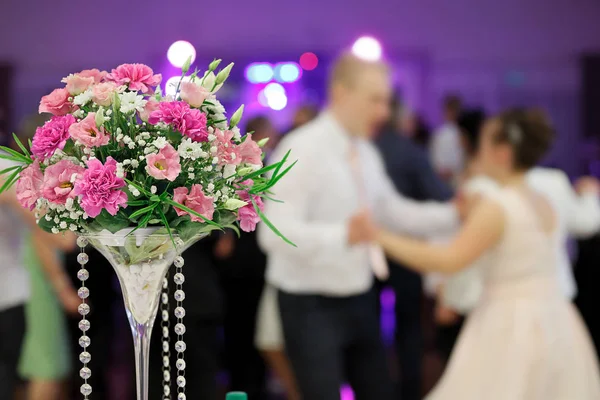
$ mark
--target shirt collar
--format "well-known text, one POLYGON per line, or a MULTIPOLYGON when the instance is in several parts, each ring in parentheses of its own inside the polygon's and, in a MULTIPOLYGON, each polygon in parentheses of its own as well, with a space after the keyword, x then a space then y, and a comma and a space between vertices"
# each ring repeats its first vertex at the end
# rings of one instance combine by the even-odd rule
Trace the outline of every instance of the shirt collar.
POLYGON ((347 154, 349 151, 352 145, 358 143, 359 139, 353 137, 342 125, 330 111, 324 111, 320 117, 323 124, 327 126, 326 132, 327 138, 331 145, 339 148, 342 153, 347 154))

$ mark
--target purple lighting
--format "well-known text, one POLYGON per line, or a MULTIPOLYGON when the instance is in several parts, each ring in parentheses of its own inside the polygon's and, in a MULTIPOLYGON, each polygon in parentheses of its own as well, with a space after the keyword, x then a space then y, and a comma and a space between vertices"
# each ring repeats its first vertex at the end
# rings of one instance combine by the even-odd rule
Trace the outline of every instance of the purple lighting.
POLYGON ((191 62, 194 63, 196 56, 196 50, 192 44, 184 40, 180 40, 173 43, 169 48, 167 52, 167 57, 170 63, 174 66, 178 68, 182 67, 189 57, 191 57, 191 62))
POLYGON ((267 63, 254 63, 247 66, 245 70, 245 76, 248 81, 253 84, 264 83, 270 82, 273 79, 274 75, 273 67, 267 63))
POLYGON ((360 38, 356 41, 352 47, 352 51, 354 55, 365 60, 370 61, 377 61, 381 59, 382 53, 382 48, 380 43, 375 39, 371 37, 366 36, 360 38))
POLYGON ((300 79, 302 70, 298 64, 291 62, 287 62, 283 63, 280 63, 276 65, 274 69, 276 80, 280 82, 289 83, 294 82, 300 79))

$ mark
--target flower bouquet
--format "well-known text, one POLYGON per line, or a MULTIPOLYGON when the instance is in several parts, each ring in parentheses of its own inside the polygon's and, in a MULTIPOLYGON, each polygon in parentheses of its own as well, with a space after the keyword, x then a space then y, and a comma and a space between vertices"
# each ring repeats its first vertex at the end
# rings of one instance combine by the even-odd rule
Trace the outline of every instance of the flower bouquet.
MULTIPOLYGON (((98 249, 112 264, 120 280, 135 343, 138 380, 138 399, 147 399, 148 350, 150 335, 159 304, 163 304, 162 318, 168 327, 168 287, 165 278, 169 265, 175 264, 176 333, 178 338, 175 348, 179 354, 177 383, 178 399, 185 399, 183 320, 183 250, 212 230, 228 228, 253 231, 261 219, 282 239, 289 242, 263 215, 263 199, 270 195, 270 190, 293 165, 286 166, 288 154, 279 162, 263 168, 262 143, 253 141, 251 131, 243 135, 237 126, 243 113, 243 105, 228 119, 216 94, 228 77, 233 63, 216 73, 221 60, 214 60, 205 73, 194 72, 188 75, 189 62, 182 68, 182 76, 173 96, 164 96, 160 88, 161 76, 143 64, 122 64, 109 73, 94 69, 72 74, 62 80, 65 85, 42 98, 38 111, 52 114, 51 119, 38 129, 27 146, 13 136, 21 152, 2 146, 0 157, 11 161, 12 165, 0 172, 5 178, 0 193, 16 183, 16 196, 23 206, 36 212, 39 226, 49 232, 75 231, 82 251, 78 258, 83 269, 79 270, 81 306, 82 379, 89 378, 89 338, 84 334, 91 326, 87 319, 89 290, 84 285, 90 274, 85 268, 88 258, 83 249, 89 243, 98 249)), ((170 366, 165 362, 165 397, 170 393, 170 366)), ((169 329, 163 329, 165 355, 169 353, 169 329)), ((86 399, 93 389, 85 381, 80 390, 86 399)))

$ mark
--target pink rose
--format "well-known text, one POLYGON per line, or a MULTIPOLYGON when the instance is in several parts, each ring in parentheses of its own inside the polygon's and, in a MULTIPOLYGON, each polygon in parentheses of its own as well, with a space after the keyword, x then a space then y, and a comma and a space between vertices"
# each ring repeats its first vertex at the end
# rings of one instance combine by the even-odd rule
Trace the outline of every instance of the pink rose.
POLYGON ((173 101, 169 102, 161 102, 158 109, 150 114, 148 122, 153 125, 159 122, 163 122, 172 126, 175 130, 197 142, 204 142, 208 140, 208 136, 207 119, 206 115, 197 109, 191 109, 189 105, 182 101, 173 101))
MULTIPOLYGON (((260 217, 251 201, 253 200, 261 211, 264 211, 264 204, 261 197, 252 194, 252 200, 247 190, 240 190, 236 192, 242 201, 244 201, 248 204, 238 209, 238 220, 240 223, 240 228, 246 232, 251 232, 255 230, 257 225, 260 221, 260 217)), ((241 183, 246 187, 250 187, 254 184, 252 180, 248 180, 241 183)))
POLYGON ((187 81, 181 83, 181 88, 180 93, 181 99, 189 104, 190 106, 199 108, 203 103, 208 96, 209 96, 210 92, 202 86, 192 82, 187 81))
POLYGON ((254 165, 258 165, 262 166, 262 150, 254 140, 252 140, 251 134, 248 134, 245 140, 238 146, 238 150, 242 160, 241 161, 242 163, 246 163, 254 165))
POLYGON ((62 160, 57 163, 46 168, 43 181, 42 190, 42 194, 44 198, 53 203, 64 205, 67 199, 75 197, 75 192, 73 191, 76 181, 80 179, 85 170, 85 168, 76 165, 70 161, 66 160, 62 160))
POLYGON ((93 102, 101 106, 107 107, 111 105, 113 101, 115 93, 117 92, 117 85, 113 82, 105 82, 93 86, 92 93, 92 98, 93 102))
POLYGON ((216 138, 213 143, 213 147, 216 147, 216 153, 212 154, 217 157, 219 165, 239 165, 242 161, 242 159, 239 146, 235 145, 232 140, 235 134, 231 131, 222 131, 216 128, 215 133, 216 138))
MULTIPOLYGON (((201 185, 197 184, 193 184, 191 190, 188 195, 188 188, 184 187, 175 188, 174 191, 173 200, 178 203, 194 211, 203 216, 208 220, 212 220, 214 211, 213 197, 209 197, 204 194, 201 185)), ((204 220, 198 216, 194 215, 175 207, 175 210, 178 216, 186 215, 190 215, 191 221, 196 222, 203 222, 204 220)))
POLYGON ((124 179, 116 177, 117 163, 112 157, 108 157, 104 165, 97 159, 90 159, 87 164, 87 168, 84 173, 82 179, 78 180, 75 186, 75 194, 80 197, 80 204, 83 209, 90 217, 96 218, 104 208, 111 215, 115 216, 121 206, 126 206, 128 199, 126 193, 120 189, 124 187, 125 183, 124 179))
POLYGON ((65 115, 71 112, 75 109, 74 105, 68 100, 70 95, 67 89, 56 89, 48 95, 42 97, 39 107, 39 113, 47 112, 58 116, 65 115))
POLYGON ((71 74, 67 77, 62 79, 62 83, 66 83, 66 89, 69 93, 69 94, 74 96, 85 92, 88 88, 94 84, 94 77, 83 77, 78 74, 71 74))
POLYGON ((26 209, 33 210, 37 201, 41 196, 41 189, 43 182, 43 175, 40 169, 39 163, 37 160, 21 172, 16 185, 16 195, 19 202, 26 209))
POLYGON ((128 85, 129 89, 133 91, 141 91, 142 93, 146 93, 150 92, 150 87, 159 85, 162 78, 161 74, 154 74, 151 68, 143 64, 123 64, 112 70, 112 72, 106 76, 107 81, 112 81, 120 85, 128 85))
POLYGON ((173 182, 179 175, 181 171, 180 159, 179 155, 172 145, 168 144, 160 150, 158 154, 150 154, 146 156, 146 160, 147 164, 146 169, 149 175, 159 180, 166 179, 173 182))
POLYGON ((75 118, 70 114, 62 116, 54 116, 42 126, 37 128, 32 141, 31 152, 38 158, 42 160, 51 157, 57 149, 63 149, 69 137, 69 127, 76 122, 75 118))
POLYGON ((88 148, 99 147, 108 144, 110 140, 110 136, 105 132, 103 127, 98 128, 95 121, 95 113, 91 112, 83 120, 70 126, 69 131, 70 136, 76 141, 81 143, 88 148))
POLYGON ((148 122, 150 117, 151 113, 159 109, 159 102, 151 98, 147 101, 143 111, 139 113, 141 121, 148 122))
POLYGON ((105 71, 100 71, 97 69, 93 69, 89 70, 84 70, 76 74, 83 78, 90 78, 90 77, 94 79, 94 83, 97 84, 101 82, 105 77, 108 73, 105 71))

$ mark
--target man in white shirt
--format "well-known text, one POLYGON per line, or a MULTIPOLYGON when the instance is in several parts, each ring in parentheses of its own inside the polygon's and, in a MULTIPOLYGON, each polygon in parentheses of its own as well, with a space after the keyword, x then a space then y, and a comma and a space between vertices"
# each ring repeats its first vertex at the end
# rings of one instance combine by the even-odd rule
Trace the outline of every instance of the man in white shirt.
POLYGON ((351 55, 344 55, 336 62, 331 76, 327 111, 315 120, 286 136, 277 149, 273 159, 280 159, 289 148, 298 163, 277 186, 276 197, 284 203, 268 202, 266 213, 271 220, 297 247, 287 245, 266 229, 259 227, 259 242, 268 255, 267 280, 277 289, 286 349, 296 376, 303 400, 339 400, 339 386, 346 377, 355 391, 357 399, 391 400, 393 390, 380 338, 376 296, 373 290, 373 269, 384 275, 386 266, 380 264, 365 225, 369 217, 364 210, 368 208, 376 220, 396 231, 414 235, 426 236, 456 229, 458 222, 457 212, 452 204, 413 202, 396 193, 377 151, 368 139, 388 117, 391 86, 389 71, 385 65, 361 60, 351 55))
MULTIPOLYGON (((528 173, 527 180, 530 187, 546 197, 554 207, 558 220, 558 257, 557 272, 561 288, 565 296, 572 301, 576 295, 577 289, 567 247, 567 241, 569 237, 582 238, 589 237, 600 231, 600 202, 598 198, 599 188, 597 180, 588 177, 582 178, 575 184, 578 194, 574 191, 567 176, 562 171, 548 168, 535 168, 528 173)), ((449 278, 445 284, 442 299, 445 305, 463 314, 470 312, 478 303, 483 287, 483 275, 485 267, 485 256, 472 267, 449 278)), ((477 177, 467 183, 465 189, 468 193, 493 196, 498 187, 495 182, 485 177, 477 177)))
POLYGON ((461 99, 454 95, 449 95, 444 98, 443 106, 445 123, 435 131, 431 140, 430 149, 432 163, 440 176, 449 183, 455 184, 458 177, 463 171, 465 161, 465 157, 459 128, 457 122, 461 109, 461 99))

